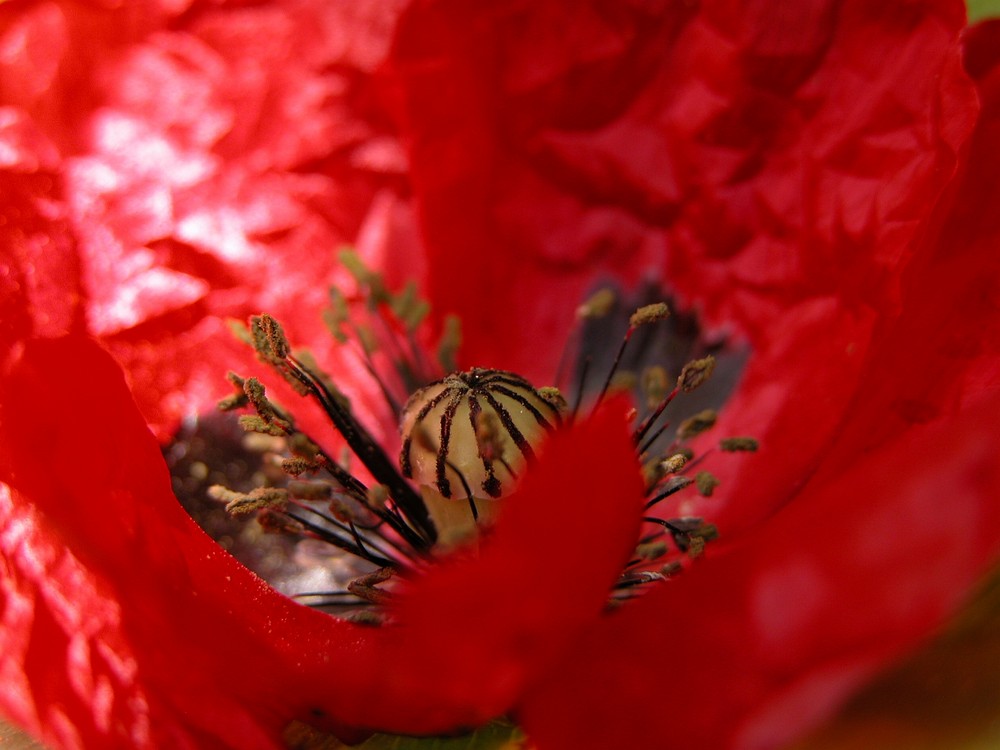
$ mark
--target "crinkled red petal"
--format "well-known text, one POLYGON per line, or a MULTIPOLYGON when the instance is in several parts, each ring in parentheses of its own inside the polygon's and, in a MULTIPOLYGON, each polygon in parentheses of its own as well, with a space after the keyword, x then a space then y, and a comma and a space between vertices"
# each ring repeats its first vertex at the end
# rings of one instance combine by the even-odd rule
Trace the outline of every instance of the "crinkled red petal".
MULTIPOLYGON (((30 335, 53 336, 80 329, 85 324, 79 261, 56 185, 61 162, 54 146, 28 115, 16 108, 0 108, 0 150, 4 155, 0 169, 0 339, 0 347, 30 335)), ((0 348, 0 362, 5 355, 0 348)))
POLYGON ((398 613, 399 626, 377 629, 348 624, 291 602, 241 567, 193 524, 170 493, 167 472, 154 439, 143 423, 112 360, 85 338, 28 342, 0 383, 0 461, 4 606, 0 671, 5 679, 0 701, 3 711, 54 746, 277 746, 282 729, 295 717, 341 730, 356 727, 430 733, 474 725, 510 710, 526 687, 572 647, 574 635, 598 614, 635 538, 642 491, 620 409, 555 438, 477 558, 444 562, 414 584, 398 613))
POLYGON ((67 226, 51 228, 49 241, 59 243, 68 229, 77 258, 54 269, 51 262, 35 265, 46 284, 63 287, 73 303, 48 298, 50 315, 61 318, 85 308, 87 327, 123 365, 146 421, 163 438, 170 437, 182 415, 209 409, 229 388, 219 374, 252 361, 220 321, 269 311, 287 324, 298 345, 313 347, 321 360, 336 361, 320 316, 330 282, 351 283, 336 261, 336 248, 354 242, 369 261, 386 268, 391 282, 423 275, 411 211, 402 192, 405 161, 372 88, 372 71, 385 54, 399 4, 396 0, 371 0, 361 3, 277 3, 186 9, 186 3, 130 3, 125 6, 50 1, 0 9, 0 46, 20 52, 0 59, 0 76, 5 82, 1 130, 12 116, 30 123, 41 135, 20 160, 19 192, 41 183, 67 226), (53 174, 40 173, 28 163, 44 154, 58 160, 53 174))
POLYGON ((841 433, 826 447, 824 462, 790 504, 723 555, 709 557, 682 579, 672 582, 618 618, 604 621, 595 630, 588 652, 601 655, 587 664, 573 664, 528 701, 522 717, 541 748, 602 747, 613 725, 615 743, 642 745, 667 736, 680 747, 778 747, 828 715, 844 697, 885 664, 940 626, 1000 555, 1000 471, 995 421, 1000 409, 1000 256, 996 254, 1000 223, 991 207, 1000 187, 996 139, 1000 124, 1000 24, 978 32, 975 67, 984 106, 967 165, 950 203, 940 205, 898 285, 901 314, 880 322, 861 374, 862 389, 850 406, 841 433), (584 728, 570 719, 571 714, 595 717, 584 728), (575 692, 571 711, 563 697, 570 684, 575 692), (623 727, 612 722, 627 711, 632 719, 623 727))
POLYGON ((521 371, 538 367, 536 354, 523 351, 518 324, 548 323, 542 330, 564 331, 585 288, 611 267, 620 283, 652 276, 699 303, 711 321, 735 322, 759 338, 797 301, 845 295, 880 308, 884 272, 895 267, 952 170, 975 115, 972 91, 962 75, 957 37, 964 20, 961 3, 797 2, 794 11, 773 4, 627 5, 606 13, 598 3, 547 1, 524 6, 515 2, 470 6, 452 2, 421 3, 404 15, 392 57, 431 259, 435 302, 461 313, 472 329, 488 333, 465 352, 471 362, 492 358, 521 371), (489 289, 493 304, 482 305, 483 289, 489 289), (517 309, 524 320, 512 322, 508 311, 517 309))

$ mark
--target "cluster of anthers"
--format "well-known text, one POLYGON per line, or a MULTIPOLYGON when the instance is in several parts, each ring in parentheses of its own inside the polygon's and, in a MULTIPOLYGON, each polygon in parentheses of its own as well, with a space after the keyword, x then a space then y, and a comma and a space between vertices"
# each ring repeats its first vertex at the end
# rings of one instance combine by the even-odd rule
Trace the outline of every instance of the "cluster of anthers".
MULTIPOLYGON (((636 309, 603 384, 587 398, 589 359, 581 364, 572 407, 556 387, 536 388, 516 373, 478 368, 453 372, 459 331, 453 322, 446 324, 435 363, 415 337, 428 308, 411 285, 396 295, 387 290, 379 275, 364 267, 353 253, 341 255, 364 292, 366 309, 351 315, 343 294, 333 288, 326 321, 339 342, 353 347, 400 420, 402 446, 397 464, 352 411, 348 400, 308 354, 293 353, 279 324, 269 315, 254 316, 244 333, 262 361, 274 368, 298 393, 316 401, 371 479, 366 484, 299 427, 289 413, 268 398, 259 379, 228 375, 237 391, 219 405, 224 411, 250 406, 255 413, 239 419, 244 430, 284 438, 287 452, 280 465, 290 479, 282 486, 267 486, 242 494, 217 485, 209 492, 234 515, 255 514, 265 529, 321 540, 362 561, 362 573, 341 590, 298 593, 310 605, 336 610, 366 622, 382 622, 381 606, 393 596, 394 580, 456 547, 472 545, 490 528, 505 497, 516 491, 519 476, 529 470, 547 434, 575 422, 584 407, 596 410, 608 394, 631 380, 619 367, 633 332, 671 315, 665 302, 636 309), (393 365, 393 379, 379 377, 375 354, 387 355, 393 365), (404 406, 395 393, 404 387, 411 393, 404 406)), ((673 380, 659 365, 643 371, 644 414, 632 409, 633 437, 647 492, 645 532, 608 598, 611 607, 639 594, 645 586, 679 573, 716 535, 716 528, 699 518, 661 518, 653 515, 655 506, 689 486, 708 497, 719 482, 709 472, 699 471, 688 441, 714 425, 716 412, 706 409, 683 421, 670 437, 662 414, 678 395, 696 390, 712 375, 716 360, 711 355, 688 362, 673 380)), ((580 321, 605 315, 614 299, 602 290, 577 310, 580 321)), ((728 438, 719 443, 723 451, 757 450, 752 438, 728 438)))

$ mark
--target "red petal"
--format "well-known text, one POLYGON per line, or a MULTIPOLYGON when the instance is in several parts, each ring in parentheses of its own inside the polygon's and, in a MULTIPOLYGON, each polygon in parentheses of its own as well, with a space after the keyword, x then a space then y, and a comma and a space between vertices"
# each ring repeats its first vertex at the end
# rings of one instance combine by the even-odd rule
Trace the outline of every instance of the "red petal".
MULTIPOLYGON (((55 148, 63 159, 45 189, 74 236, 74 263, 53 262, 54 252, 34 267, 43 284, 69 290, 86 306, 88 327, 123 364, 147 422, 163 437, 169 437, 182 415, 208 408, 229 389, 220 375, 253 359, 236 344, 221 319, 269 311, 284 321, 299 345, 313 347, 324 360, 331 344, 319 316, 329 283, 347 279, 336 267, 335 250, 368 229, 362 250, 375 261, 393 257, 395 278, 420 274, 411 214, 397 191, 405 161, 371 90, 371 72, 385 54, 398 5, 396 0, 343 4, 320 2, 209 6, 187 14, 182 3, 132 3, 122 7, 52 2, 4 7, 0 13, 0 46, 10 52, 0 63, 4 102, 18 105, 39 130, 42 137, 18 142, 19 151, 41 163, 55 148), (392 234, 371 230, 378 221, 391 221, 392 234)), ((57 226, 48 233, 50 243, 65 242, 57 226)), ((55 305, 47 309, 57 319, 67 313, 55 305)))
POLYGON ((1000 481, 995 424, 1000 398, 995 395, 971 405, 959 418, 916 429, 887 448, 846 469, 836 481, 801 496, 781 514, 728 555, 709 559, 613 618, 601 621, 582 650, 589 658, 568 660, 526 703, 520 718, 540 749, 657 746, 665 742, 687 748, 760 748, 781 746, 824 717, 860 682, 931 632, 959 604, 1000 550, 1000 509, 995 500, 1000 481))
POLYGON ((665 282, 706 311, 710 322, 739 323, 761 352, 773 345, 793 304, 803 303, 803 318, 828 299, 851 304, 862 337, 868 306, 882 311, 893 296, 884 270, 896 267, 952 172, 975 113, 974 97, 961 71, 958 38, 964 19, 961 3, 798 2, 793 10, 772 3, 626 4, 610 12, 601 5, 548 1, 527 6, 511 3, 468 6, 445 2, 419 4, 403 17, 392 59, 430 254, 432 298, 440 309, 457 311, 476 336, 463 351, 469 362, 498 364, 544 378, 551 377, 560 346, 541 352, 523 347, 522 329, 558 342, 586 288, 610 274, 626 285, 651 277, 665 282))
MULTIPOLYGON (((856 331, 853 339, 816 328, 809 337, 790 336, 789 348, 775 359, 771 385, 759 368, 752 383, 750 377, 724 428, 739 421, 741 404, 751 410, 771 409, 777 416, 764 443, 784 457, 794 453, 785 446, 813 445, 828 425, 839 424, 835 440, 829 440, 814 465, 822 482, 882 442, 891 440, 914 426, 952 415, 981 393, 1000 388, 1000 258, 995 249, 1000 238, 1000 222, 993 207, 1000 190, 1000 162, 994 146, 1000 130, 1000 64, 978 60, 982 113, 971 141, 967 164, 947 201, 940 202, 928 218, 928 230, 914 241, 915 255, 892 285, 894 305, 864 327, 870 331, 869 343, 863 344, 864 334, 856 331), (766 395, 778 386, 788 393, 780 406, 774 406, 766 395), (812 426, 796 426, 797 412, 813 417, 812 426), (844 398, 847 382, 854 382, 857 390, 850 401, 844 398), (804 365, 782 369, 780 362, 805 361, 804 365)), ((740 503, 759 510, 767 505, 755 501, 769 485, 757 486, 752 473, 765 467, 748 463, 748 482, 741 486, 740 503)), ((979 30, 979 43, 987 47, 1000 41, 1000 26, 979 30)), ((850 308, 836 312, 837 330, 851 329, 850 308)), ((786 476, 791 469, 782 465, 779 475, 786 476)), ((742 512, 733 507, 734 518, 742 512)))
POLYGON ((5 344, 32 334, 54 336, 82 327, 83 321, 78 258, 65 215, 59 203, 56 173, 61 165, 58 153, 26 111, 11 107, 0 107, 0 215, 0 343, 5 344))

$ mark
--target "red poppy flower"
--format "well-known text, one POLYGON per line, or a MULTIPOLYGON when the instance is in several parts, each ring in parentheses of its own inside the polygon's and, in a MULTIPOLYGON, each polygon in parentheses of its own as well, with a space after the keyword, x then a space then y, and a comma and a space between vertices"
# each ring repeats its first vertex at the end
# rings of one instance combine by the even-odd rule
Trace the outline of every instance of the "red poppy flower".
POLYGON ((4 64, 22 73, 4 77, 4 195, 0 406, 1 704, 5 712, 55 746, 271 746, 293 717, 349 728, 442 733, 513 711, 540 748, 672 743, 684 747, 763 747, 781 744, 828 714, 847 693, 951 614, 1000 549, 996 456, 998 284, 994 135, 999 104, 996 28, 981 28, 966 60, 983 105, 961 65, 961 5, 942 3, 705 4, 701 6, 413 3, 394 26, 382 9, 366 5, 387 27, 365 44, 353 31, 371 25, 290 6, 111 11, 46 4, 4 9, 4 64), (383 81, 408 152, 433 302, 464 317, 468 362, 548 376, 562 341, 577 300, 599 278, 665 283, 706 317, 745 336, 753 352, 721 427, 758 436, 767 449, 723 472, 725 494, 702 502, 729 541, 692 570, 611 616, 601 615, 605 595, 635 537, 640 490, 624 429, 612 411, 556 437, 478 559, 445 562, 416 584, 395 628, 365 629, 300 607, 267 588, 202 535, 173 500, 161 456, 114 362, 84 334, 96 334, 126 368, 146 419, 163 426, 204 397, 205 367, 176 361, 216 343, 220 317, 267 303, 310 339, 313 247, 355 234, 376 198, 407 220, 401 174, 355 172, 394 143, 364 76, 381 62, 390 32, 395 38, 383 81), (313 206, 330 201, 349 218, 325 215, 313 206), (331 54, 331 34, 346 29, 344 44, 331 54))

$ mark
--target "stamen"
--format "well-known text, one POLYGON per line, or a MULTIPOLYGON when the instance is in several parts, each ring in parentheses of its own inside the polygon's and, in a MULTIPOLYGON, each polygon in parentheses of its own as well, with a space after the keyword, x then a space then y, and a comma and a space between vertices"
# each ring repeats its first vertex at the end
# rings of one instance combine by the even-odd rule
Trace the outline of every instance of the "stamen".
POLYGON ((378 585, 390 580, 394 574, 394 569, 390 566, 386 566, 372 573, 352 581, 348 585, 348 592, 374 604, 385 604, 392 596, 391 592, 380 589, 378 585))
POLYGON ((644 464, 642 468, 642 475, 647 493, 661 481, 666 474, 662 461, 655 459, 644 464))
POLYGON ((613 289, 605 287, 600 289, 593 294, 583 303, 576 309, 576 317, 581 320, 600 318, 604 317, 610 313, 615 304, 617 297, 613 289))
POLYGON ((268 423, 258 415, 241 415, 238 420, 239 425, 247 432, 254 432, 268 435, 276 437, 283 437, 288 435, 288 429, 279 423, 268 423))
MULTIPOLYGON (((677 380, 677 384, 671 392, 665 396, 652 414, 646 418, 634 434, 634 441, 639 442, 650 428, 659 418, 667 407, 680 392, 691 392, 708 380, 714 370, 715 364, 715 358, 710 355, 704 358, 691 361, 686 364, 677 380)), ((655 433, 653 437, 644 443, 639 453, 644 453, 664 431, 666 424, 655 433)))
POLYGON ((370 361, 370 355, 380 350, 377 337, 371 328, 362 324, 357 324, 353 326, 353 331, 359 343, 366 358, 370 361))
POLYGON ((368 546, 377 547, 372 541, 363 539, 358 527, 351 518, 347 506, 342 504, 331 503, 329 507, 332 515, 328 516, 315 508, 303 503, 296 503, 297 507, 316 516, 336 529, 349 533, 364 559, 372 561, 379 559, 392 559, 393 555, 384 549, 378 549, 380 557, 369 550, 368 546))
POLYGON ((639 557, 639 562, 649 562, 661 558, 667 553, 668 549, 666 543, 659 541, 655 541, 637 545, 636 549, 636 553, 639 557))
POLYGON ((451 315, 444 319, 444 330, 438 347, 437 358, 444 372, 452 372, 457 370, 457 353, 460 347, 462 339, 461 321, 457 316, 451 315))
POLYGON ((317 471, 320 467, 318 463, 299 457, 282 458, 281 465, 282 470, 287 474, 297 477, 307 472, 313 471, 317 471))
POLYGON ((620 580, 615 584, 615 589, 625 589, 646 584, 665 580, 663 575, 654 571, 643 571, 637 573, 631 574, 631 577, 620 580))
POLYGON ((695 479, 696 488, 701 495, 705 497, 709 497, 713 495, 714 489, 721 483, 714 475, 707 471, 701 471, 696 474, 695 479))
POLYGON ((601 405, 611 383, 612 379, 620 364, 623 355, 628 343, 636 329, 643 325, 664 320, 671 315, 668 306, 662 302, 642 307, 635 311, 630 318, 630 325, 620 345, 614 360, 594 406, 595 411, 601 405))
POLYGON ((283 510, 287 506, 289 499, 289 493, 286 489, 266 487, 256 488, 249 493, 243 493, 235 492, 221 485, 214 485, 207 490, 210 498, 226 503, 226 511, 233 515, 245 515, 263 509, 283 510))
POLYGON ((660 302, 641 307, 634 312, 630 318, 630 329, 634 330, 640 326, 667 319, 670 315, 670 310, 666 303, 660 302))
MULTIPOLYGON (((326 597, 330 598, 349 597, 358 598, 357 595, 349 591, 343 590, 339 590, 335 591, 326 591, 304 592, 290 594, 291 598, 326 597)), ((361 602, 352 602, 351 605, 355 605, 361 602)))
POLYGON ((377 511, 385 507, 389 497, 389 489, 384 485, 379 484, 368 489, 366 496, 367 505, 372 509, 377 511))
POLYGON ((668 386, 669 381, 666 369, 658 365, 648 367, 642 372, 641 381, 641 386, 646 398, 646 404, 648 409, 655 409, 658 405, 669 393, 668 386))
POLYGON ((415 332, 426 317, 430 311, 430 304, 419 297, 417 283, 411 280, 404 287, 402 292, 391 297, 390 306, 394 314, 404 325, 407 331, 415 332))
POLYGON ((681 471, 687 463, 688 459, 686 455, 679 453, 670 456, 663 461, 664 470, 669 474, 681 471))
MULTIPOLYGON (((374 606, 372 603, 361 598, 357 594, 344 590, 339 591, 327 591, 303 592, 291 594, 291 598, 299 600, 308 600, 301 602, 306 606, 315 609, 342 608, 362 608, 374 606), (322 598, 322 601, 307 601, 312 598, 322 598)), ((289 743, 288 747, 298 747, 301 745, 289 743)))
POLYGON ((282 329, 279 323, 269 315, 265 314, 260 316, 259 320, 269 349, 270 356, 276 360, 281 360, 288 356, 290 352, 290 347, 282 329))
POLYGON ((287 490, 296 498, 301 500, 316 501, 321 500, 325 501, 331 499, 333 492, 332 488, 329 484, 316 482, 294 481, 288 483, 287 490))
POLYGON ((266 397, 266 392, 262 384, 255 378, 252 377, 244 381, 243 386, 244 392, 246 397, 257 413, 261 418, 270 423, 276 418, 276 410, 266 397))
POLYGON ((346 298, 340 290, 335 287, 330 287, 328 294, 331 305, 322 311, 322 320, 337 342, 341 344, 346 344, 349 338, 342 328, 350 322, 350 314, 346 298))
POLYGON ((367 289, 369 305, 373 308, 378 303, 387 303, 391 297, 386 289, 381 275, 366 266, 364 262, 356 252, 348 248, 342 248, 338 254, 339 261, 355 279, 359 286, 367 289))
POLYGON ((641 520, 650 523, 660 525, 669 531, 680 552, 688 552, 694 539, 699 539, 703 542, 717 537, 717 530, 712 524, 708 524, 699 518, 683 518, 666 520, 653 517, 645 517, 641 520))
MULTIPOLYGON (((330 475, 351 497, 360 502, 364 502, 368 492, 366 486, 319 449, 315 442, 302 432, 296 430, 290 418, 282 412, 263 396, 263 389, 259 384, 249 386, 261 407, 276 424, 268 424, 259 416, 244 416, 239 419, 244 428, 277 436, 287 435, 286 440, 292 452, 326 470, 330 475), (275 426, 280 421, 281 427, 275 426)), ((378 510, 379 517, 417 549, 427 546, 425 540, 420 536, 400 517, 394 508, 378 510)))
POLYGON ((720 441, 720 447, 723 451, 732 452, 754 452, 758 450, 759 444, 757 440, 751 437, 740 436, 736 437, 725 438, 720 441))
POLYGON ((610 313, 616 303, 616 294, 611 288, 601 288, 577 308, 575 315, 575 325, 564 342, 557 367, 554 381, 558 386, 565 382, 566 370, 569 362, 571 349, 575 346, 581 335, 581 325, 584 321, 602 318, 610 313))
POLYGON ((690 392, 696 389, 709 379, 714 371, 716 361, 714 357, 710 355, 704 358, 691 361, 685 365, 678 379, 678 386, 685 392, 690 392))
POLYGON ((638 382, 638 378, 634 372, 628 370, 616 372, 609 384, 609 392, 616 393, 628 393, 634 390, 638 382))
POLYGON ((244 380, 234 372, 228 372, 227 377, 234 386, 236 390, 234 393, 221 399, 217 404, 217 408, 221 411, 226 412, 247 406, 249 402, 243 389, 244 384, 244 380))

